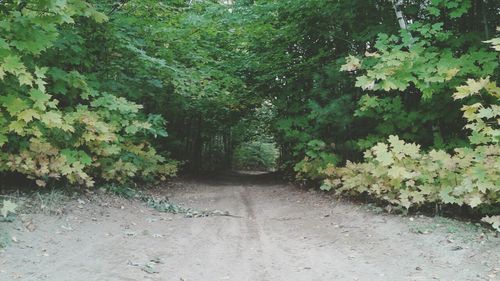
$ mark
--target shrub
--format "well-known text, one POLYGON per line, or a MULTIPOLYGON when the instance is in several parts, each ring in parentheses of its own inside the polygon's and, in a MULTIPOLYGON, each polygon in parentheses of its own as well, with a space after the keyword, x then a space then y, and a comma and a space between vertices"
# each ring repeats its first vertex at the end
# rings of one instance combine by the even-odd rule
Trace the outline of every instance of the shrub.
MULTIPOLYGON (((442 150, 432 150, 427 153, 420 151, 420 145, 406 143, 395 136, 390 136, 387 143, 379 143, 364 153, 365 162, 359 163, 348 162, 346 166, 341 168, 336 168, 332 165, 321 171, 325 179, 323 189, 330 189, 335 188, 338 193, 359 194, 365 193, 393 204, 408 208, 428 203, 468 205, 472 208, 500 203, 500 148, 498 144, 500 137, 500 106, 493 104, 489 106, 485 106, 480 103, 475 103, 471 105, 465 105, 462 109, 467 123, 466 128, 471 130, 470 138, 471 147, 456 148, 452 155, 442 150)), ((496 99, 500 98, 500 88, 488 78, 476 81, 468 80, 466 85, 458 87, 454 99, 462 99, 479 95, 483 92, 488 94, 496 99)))
POLYGON ((55 60, 51 55, 58 45, 72 44, 71 38, 65 38, 65 31, 75 28, 75 22, 87 18, 100 24, 108 18, 83 0, 74 1, 28 3, 20 8, 11 3, 2 4, 0 23, 0 149, 0 172, 17 172, 35 180, 38 185, 45 186, 48 179, 65 179, 70 182, 90 186, 94 184, 95 179, 123 182, 134 178, 149 179, 160 179, 176 174, 176 164, 157 154, 148 141, 151 137, 166 136, 163 119, 155 115, 146 116, 141 113, 142 106, 110 93, 99 92, 90 78, 77 71, 78 67, 71 62, 59 62, 65 69, 53 66, 49 62, 55 60))

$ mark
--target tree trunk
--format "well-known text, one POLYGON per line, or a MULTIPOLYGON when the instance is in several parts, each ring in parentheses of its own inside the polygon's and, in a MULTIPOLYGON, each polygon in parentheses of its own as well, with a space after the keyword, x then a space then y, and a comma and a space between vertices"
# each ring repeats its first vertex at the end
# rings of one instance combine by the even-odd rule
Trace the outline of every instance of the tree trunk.
POLYGON ((407 23, 403 13, 401 10, 401 6, 403 5, 403 0, 392 0, 393 4, 393 8, 394 8, 399 25, 401 29, 407 30, 407 23))

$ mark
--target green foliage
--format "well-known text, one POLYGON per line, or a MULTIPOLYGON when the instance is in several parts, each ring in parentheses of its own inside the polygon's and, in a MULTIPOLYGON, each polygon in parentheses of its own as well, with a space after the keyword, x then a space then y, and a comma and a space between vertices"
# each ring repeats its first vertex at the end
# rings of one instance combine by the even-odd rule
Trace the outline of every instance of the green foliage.
POLYGON ((313 140, 308 143, 308 148, 306 151, 306 155, 304 159, 296 164, 293 171, 297 172, 297 178, 302 179, 314 179, 314 180, 323 178, 322 173, 324 170, 336 165, 340 162, 337 156, 333 154, 328 150, 326 145, 323 141, 317 140, 313 140))
POLYGON ((17 1, 2 3, 0 26, 0 147, 0 171, 18 172, 35 180, 38 185, 45 186, 48 180, 64 179, 70 182, 90 186, 98 179, 122 182, 135 178, 148 179, 161 179, 175 174, 176 164, 157 154, 154 148, 149 144, 150 136, 166 136, 163 119, 152 115, 148 117, 141 113, 142 106, 111 93, 102 90, 96 77, 77 65, 89 66, 89 62, 75 62, 73 57, 60 57, 61 50, 69 46, 82 53, 91 52, 91 48, 83 48, 74 38, 84 31, 86 25, 102 26, 107 20, 107 16, 85 1, 77 0, 68 2, 46 1, 27 3, 17 1))
MULTIPOLYGON (((427 153, 422 151, 419 145, 407 143, 401 140, 396 136, 389 136, 388 143, 379 143, 364 153, 365 162, 360 163, 348 162, 346 166, 341 168, 332 168, 321 171, 326 179, 323 186, 327 189, 335 188, 338 193, 359 194, 365 193, 393 204, 408 208, 430 203, 467 205, 472 208, 498 204, 500 200, 500 172, 499 167, 500 148, 498 144, 500 140, 500 109, 498 105, 500 98, 500 88, 488 78, 476 80, 468 79, 465 85, 457 87, 453 99, 458 100, 483 97, 484 101, 493 98, 493 103, 487 106, 479 102, 462 106, 463 117, 468 121, 466 127, 470 132, 469 138, 471 146, 455 149, 453 154, 434 149, 427 153)), ((492 219, 488 217, 487 221, 498 227, 492 219)))
POLYGON ((498 53, 492 52, 485 42, 498 49, 498 39, 489 39, 491 30, 499 24, 494 10, 499 8, 498 3, 462 0, 406 1, 402 7, 408 28, 402 28, 395 17, 391 1, 259 1, 257 5, 241 4, 239 12, 244 17, 250 13, 256 16, 247 20, 248 49, 252 56, 246 67, 249 74, 247 81, 257 93, 273 102, 275 111, 272 129, 275 141, 280 145, 282 167, 294 169, 299 179, 325 180, 321 188, 351 194, 366 194, 406 208, 417 207, 430 203, 466 205, 477 210, 485 210, 498 204, 498 88, 494 82, 498 80, 498 53))
POLYGON ((237 147, 234 154, 234 168, 238 169, 247 170, 255 170, 270 171, 276 169, 276 162, 278 155, 278 151, 275 143, 272 143, 255 141, 254 142, 244 143, 237 147))
POLYGON ((498 3, 473 1, 404 1, 402 8, 409 26, 407 30, 400 31, 391 1, 260 1, 255 5, 241 3, 234 13, 239 13, 246 23, 247 44, 250 55, 245 66, 247 82, 256 93, 272 101, 276 111, 272 127, 275 139, 281 145, 281 165, 290 170, 307 155, 309 141, 322 140, 341 159, 358 161, 362 159, 362 152, 391 135, 398 135, 406 140, 419 143, 423 149, 443 149, 447 151, 468 145, 467 133, 461 130, 465 124, 459 110, 461 105, 455 102, 449 93, 467 78, 477 79, 497 75, 498 57, 482 43, 498 23, 494 10, 498 8, 498 3))

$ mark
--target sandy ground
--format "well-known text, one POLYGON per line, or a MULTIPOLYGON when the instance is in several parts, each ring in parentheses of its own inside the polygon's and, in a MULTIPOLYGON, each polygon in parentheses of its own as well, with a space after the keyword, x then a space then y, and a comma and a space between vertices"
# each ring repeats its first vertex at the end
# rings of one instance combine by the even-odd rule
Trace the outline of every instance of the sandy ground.
POLYGON ((493 233, 474 225, 437 218, 419 217, 405 217, 376 212, 362 205, 335 200, 319 192, 305 190, 271 180, 266 176, 229 174, 210 179, 177 181, 159 191, 175 202, 190 208, 228 211, 237 217, 218 216, 202 218, 186 218, 180 214, 176 215, 158 212, 148 208, 142 202, 117 199, 107 202, 92 196, 69 202, 60 216, 33 214, 20 215, 15 223, 0 223, 0 227, 12 237, 12 243, 0 252, 0 280, 97 281, 167 280, 184 281, 232 280, 236 281, 351 280, 500 280, 500 238, 494 237, 493 233))

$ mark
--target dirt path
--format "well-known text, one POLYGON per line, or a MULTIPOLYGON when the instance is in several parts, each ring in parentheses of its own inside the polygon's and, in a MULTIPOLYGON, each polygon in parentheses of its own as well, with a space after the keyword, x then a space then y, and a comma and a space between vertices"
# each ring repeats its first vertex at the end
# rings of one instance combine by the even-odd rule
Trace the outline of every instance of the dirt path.
POLYGON ((0 223, 0 227, 7 228, 15 242, 0 252, 0 280, 97 281, 157 280, 168 281, 205 281, 228 280, 240 281, 347 280, 500 280, 500 239, 474 225, 422 217, 411 218, 377 213, 362 206, 336 201, 318 192, 308 191, 271 181, 266 176, 232 175, 212 179, 193 181, 180 181, 161 191, 173 201, 192 208, 227 211, 242 218, 221 216, 202 218, 185 218, 181 215, 160 213, 146 207, 142 203, 119 200, 111 204, 100 202, 72 202, 65 209, 70 210, 59 217, 40 215, 25 215, 13 224, 0 223))

